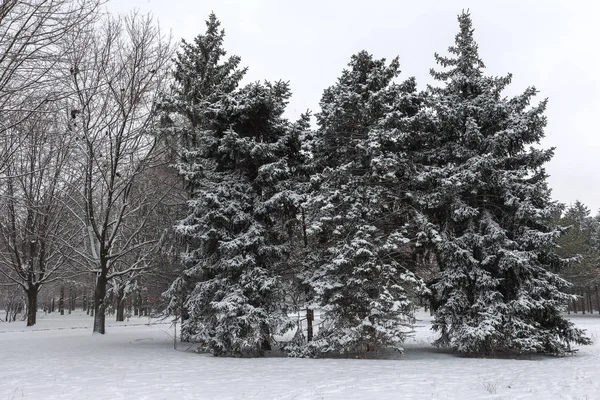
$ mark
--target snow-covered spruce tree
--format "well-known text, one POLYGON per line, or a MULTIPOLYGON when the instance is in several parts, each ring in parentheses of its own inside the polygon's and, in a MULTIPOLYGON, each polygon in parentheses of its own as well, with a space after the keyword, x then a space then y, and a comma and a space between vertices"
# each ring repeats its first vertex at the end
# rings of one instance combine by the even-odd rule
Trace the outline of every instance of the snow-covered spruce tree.
POLYGON ((162 135, 180 159, 177 165, 179 172, 184 179, 190 194, 197 174, 202 172, 202 162, 196 162, 199 139, 207 129, 222 132, 228 128, 227 113, 223 106, 225 100, 235 92, 248 68, 240 68, 241 58, 235 55, 224 59, 227 54, 223 46, 225 35, 215 14, 211 13, 206 23, 207 27, 206 32, 197 36, 191 44, 182 39, 181 48, 175 59, 174 84, 170 92, 164 95, 158 108, 162 114, 163 124, 162 135))
POLYGON ((556 243, 561 231, 549 222, 559 204, 552 202, 543 165, 551 159, 553 151, 530 146, 538 143, 544 134, 546 100, 535 106, 529 104, 538 91, 530 87, 521 95, 511 98, 502 97, 502 92, 511 81, 511 76, 491 77, 484 75, 484 64, 478 55, 478 46, 474 40, 471 18, 467 12, 458 16, 460 28, 448 57, 436 55, 436 61, 444 70, 431 72, 441 87, 429 87, 428 123, 420 134, 421 152, 412 156, 421 164, 415 182, 421 189, 418 206, 437 228, 429 233, 434 243, 439 273, 430 286, 437 300, 433 329, 442 334, 436 342, 467 354, 495 354, 504 352, 564 354, 572 350, 570 344, 589 344, 589 339, 561 314, 570 296, 563 292, 569 284, 554 272, 563 262, 555 253, 556 243))
POLYGON ((272 336, 287 325, 287 316, 283 306, 284 296, 280 275, 289 254, 288 239, 291 233, 284 223, 295 215, 295 208, 298 201, 295 191, 286 189, 292 172, 290 166, 299 147, 287 121, 281 117, 290 94, 287 83, 278 83, 252 84, 240 90, 227 108, 231 110, 231 128, 224 132, 206 131, 199 141, 199 151, 204 165, 202 176, 196 179, 196 191, 190 203, 191 214, 177 227, 178 231, 197 240, 199 246, 185 255, 190 268, 184 273, 198 281, 184 304, 190 317, 185 323, 195 339, 203 343, 216 355, 260 355, 271 346, 272 336))
MULTIPOLYGON (((199 35, 190 43, 183 40, 174 62, 175 66, 173 73, 174 83, 170 92, 164 94, 158 107, 161 117, 161 137, 170 150, 170 161, 175 162, 178 173, 183 178, 188 200, 195 198, 195 188, 202 173, 203 162, 199 145, 200 139, 208 130, 215 130, 222 134, 227 128, 226 112, 223 105, 225 100, 236 90, 247 69, 239 67, 241 60, 238 56, 227 57, 223 45, 225 33, 220 27, 220 22, 212 12, 206 22, 206 32, 199 35)), ((181 315, 184 321, 188 317, 184 304, 195 283, 195 278, 183 272, 163 295, 169 300, 167 311, 175 315, 181 315)), ((189 236, 184 239, 188 246, 197 246, 198 242, 189 236)), ((182 339, 188 340, 193 332, 182 329, 182 339)))
POLYGON ((218 20, 211 14, 206 35, 197 37, 194 46, 185 46, 185 55, 179 54, 175 76, 179 92, 172 102, 170 121, 171 129, 180 139, 182 157, 177 167, 188 184, 190 193, 189 207, 190 213, 175 229, 190 240, 189 251, 183 256, 187 268, 168 293, 173 296, 173 308, 179 303, 188 317, 183 324, 190 339, 200 342, 215 355, 260 355, 270 346, 273 335, 286 326, 287 316, 283 306, 284 296, 280 275, 289 254, 288 240, 291 234, 286 221, 294 217, 298 199, 289 180, 294 172, 300 147, 297 132, 282 116, 291 93, 286 82, 257 83, 236 89, 244 70, 238 70, 239 58, 231 59, 221 64, 223 32, 218 31, 218 20))
POLYGON ((392 112, 400 118, 409 118, 418 111, 420 101, 414 80, 410 79, 400 84, 395 84, 394 80, 399 74, 399 63, 397 58, 387 64, 385 59, 376 59, 364 51, 353 56, 336 84, 326 89, 320 103, 321 111, 317 116, 319 128, 315 135, 314 152, 318 172, 311 179, 313 191, 309 205, 312 215, 309 233, 315 256, 313 267, 306 279, 315 295, 315 304, 322 309, 322 323, 314 341, 307 344, 304 354, 360 353, 388 348, 399 349, 407 333, 411 331, 414 307, 406 292, 419 286, 420 282, 408 268, 408 239, 407 225, 411 217, 406 205, 406 184, 411 168, 403 152, 396 143, 398 132, 388 132, 379 126, 384 116, 392 112))

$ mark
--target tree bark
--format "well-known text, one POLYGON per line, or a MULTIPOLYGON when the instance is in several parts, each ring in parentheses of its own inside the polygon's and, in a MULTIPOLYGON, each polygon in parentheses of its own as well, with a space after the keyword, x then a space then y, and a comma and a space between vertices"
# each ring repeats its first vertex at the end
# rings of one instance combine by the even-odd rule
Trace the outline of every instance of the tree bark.
POLYGON ((69 289, 69 301, 68 314, 72 314, 70 313, 74 310, 75 296, 73 292, 73 288, 71 286, 69 289))
POLYGON ((314 310, 310 309, 307 308, 306 312, 307 326, 307 342, 311 342, 313 339, 313 328, 314 314, 314 310))
POLYGON ((27 318, 27 327, 36 325, 37 309, 37 297, 38 293, 37 288, 31 288, 26 291, 28 299, 27 318))
POLYGON ((106 308, 104 302, 106 292, 107 280, 105 274, 100 274, 97 279, 95 288, 94 293, 94 323, 93 332, 96 333, 105 334, 105 310, 106 308))
POLYGON ((119 322, 123 322, 124 320, 124 314, 126 302, 124 299, 118 299, 117 301, 116 314, 116 321, 119 322))
POLYGON ((65 305, 64 296, 64 287, 61 286, 60 292, 59 305, 59 309, 60 315, 64 315, 64 303, 65 305))

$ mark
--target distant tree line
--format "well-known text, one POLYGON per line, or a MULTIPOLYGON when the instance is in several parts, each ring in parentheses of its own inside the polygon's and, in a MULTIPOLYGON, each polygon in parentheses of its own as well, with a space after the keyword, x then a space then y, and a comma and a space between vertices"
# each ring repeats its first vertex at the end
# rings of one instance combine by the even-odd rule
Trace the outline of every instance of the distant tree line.
POLYGON ((600 312, 600 212, 593 216, 589 208, 577 200, 573 204, 564 207, 564 211, 556 219, 556 223, 564 228, 565 232, 558 241, 557 253, 562 257, 569 260, 569 264, 561 271, 561 275, 573 284, 568 291, 576 296, 569 304, 568 311, 576 313, 580 312, 585 313, 600 312))

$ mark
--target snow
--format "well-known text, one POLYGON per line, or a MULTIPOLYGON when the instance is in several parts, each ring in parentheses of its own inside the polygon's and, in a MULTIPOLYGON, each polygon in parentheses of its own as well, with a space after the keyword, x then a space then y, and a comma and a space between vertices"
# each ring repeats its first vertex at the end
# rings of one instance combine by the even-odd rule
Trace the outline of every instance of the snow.
MULTIPOLYGON (((405 344, 406 353, 393 359, 379 360, 349 359, 297 359, 274 357, 254 359, 219 358, 191 352, 186 344, 179 344, 179 351, 173 350, 172 329, 170 324, 136 317, 121 323, 108 323, 108 335, 91 335, 92 318, 80 314, 40 316, 38 326, 27 330, 22 322, 0 324, 0 399, 347 399, 600 399, 600 344, 582 347, 576 355, 562 358, 530 357, 523 359, 493 359, 467 358, 433 348, 430 344, 434 338, 429 330, 430 318, 422 312, 416 335, 405 344)), ((595 339, 600 337, 600 315, 570 315, 571 319, 595 339)))

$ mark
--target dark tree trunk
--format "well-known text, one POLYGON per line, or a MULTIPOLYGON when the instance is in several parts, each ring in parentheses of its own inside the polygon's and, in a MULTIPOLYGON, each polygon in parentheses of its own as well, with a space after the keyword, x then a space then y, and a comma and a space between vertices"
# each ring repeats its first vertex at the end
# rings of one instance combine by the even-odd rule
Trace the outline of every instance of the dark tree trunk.
POLYGON ((306 309, 307 329, 307 342, 311 342, 313 339, 313 328, 314 314, 314 310, 310 309, 306 309))
POLYGON ((64 307, 65 303, 64 294, 64 287, 61 286, 60 293, 59 303, 59 307, 60 315, 64 315, 64 307))
POLYGON ((69 292, 69 299, 68 314, 72 314, 71 313, 74 309, 75 298, 74 296, 73 289, 74 288, 70 287, 69 292))
POLYGON ((123 299, 118 299, 117 301, 116 314, 116 322, 120 322, 124 321, 124 314, 126 301, 123 299))
POLYGON ((38 293, 37 288, 31 288, 26 291, 28 300, 27 317, 27 327, 36 325, 37 309, 37 297, 38 293))
POLYGON ((140 302, 141 297, 137 294, 134 295, 133 306, 133 315, 136 316, 140 315, 141 313, 140 314, 141 300, 140 302))
POLYGON ((94 315, 94 323, 93 332, 96 333, 105 334, 105 314, 106 306, 104 301, 106 294, 107 278, 102 274, 100 274, 97 279, 95 288, 94 293, 94 307, 93 311, 94 315))
POLYGON ((133 301, 131 297, 126 301, 128 313, 128 315, 131 315, 132 313, 133 305, 133 301))
POLYGON ((51 312, 54 312, 55 310, 55 300, 56 299, 52 298, 51 305, 51 312))
POLYGON ((148 316, 149 312, 149 305, 148 298, 146 297, 141 297, 142 309, 143 316, 148 316))

